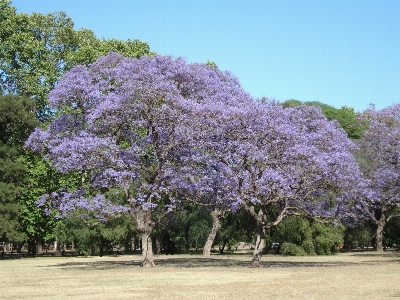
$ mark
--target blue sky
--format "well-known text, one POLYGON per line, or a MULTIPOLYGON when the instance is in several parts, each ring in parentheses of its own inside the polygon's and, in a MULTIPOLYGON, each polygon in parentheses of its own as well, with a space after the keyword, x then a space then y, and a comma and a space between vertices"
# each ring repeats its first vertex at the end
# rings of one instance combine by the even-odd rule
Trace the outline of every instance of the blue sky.
POLYGON ((380 109, 400 101, 400 1, 382 0, 303 1, 299 0, 286 1, 252 0, 106 0, 13 0, 12 4, 16 7, 18 12, 39 12, 44 14, 63 10, 73 19, 76 29, 89 28, 99 37, 122 39, 139 39, 149 43, 152 50, 160 54, 185 57, 188 62, 199 62, 214 61, 220 69, 230 71, 238 77, 245 90, 255 97, 264 96, 282 101, 293 99, 304 101, 319 101, 339 108, 346 105, 361 111, 373 103, 380 109))

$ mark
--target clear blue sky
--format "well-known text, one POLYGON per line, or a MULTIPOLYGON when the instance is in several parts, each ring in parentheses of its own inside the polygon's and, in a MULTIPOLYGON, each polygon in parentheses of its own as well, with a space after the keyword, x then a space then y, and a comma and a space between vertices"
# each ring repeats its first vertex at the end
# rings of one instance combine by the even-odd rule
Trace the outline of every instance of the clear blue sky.
POLYGON ((63 10, 73 19, 76 29, 89 28, 99 37, 123 39, 139 39, 149 43, 152 50, 160 54, 185 57, 188 62, 199 62, 214 61, 220 69, 230 71, 238 77, 243 87, 254 97, 264 96, 282 101, 293 99, 304 101, 319 101, 339 108, 346 105, 362 111, 372 102, 379 109, 400 101, 400 0, 381 0, 304 1, 300 0, 284 1, 250 0, 70 0, 12 0, 18 12, 39 12, 44 14, 63 10))

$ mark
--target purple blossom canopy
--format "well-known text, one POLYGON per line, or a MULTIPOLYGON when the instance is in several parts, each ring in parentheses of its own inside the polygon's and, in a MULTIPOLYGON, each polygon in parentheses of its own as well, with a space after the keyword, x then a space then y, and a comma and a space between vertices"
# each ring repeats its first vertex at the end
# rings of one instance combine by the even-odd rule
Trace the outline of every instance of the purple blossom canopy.
MULTIPOLYGON (((193 161, 204 159, 205 153, 200 150, 198 135, 207 134, 201 131, 201 124, 205 110, 212 116, 224 111, 225 107, 252 102, 251 97, 242 90, 237 79, 228 72, 223 72, 203 64, 188 64, 181 58, 176 59, 161 56, 143 57, 139 59, 125 58, 115 53, 111 53, 87 67, 78 65, 69 71, 50 94, 49 101, 52 107, 58 114, 56 120, 50 124, 47 130, 38 129, 31 135, 26 144, 31 150, 44 153, 46 158, 62 172, 76 172, 82 176, 86 192, 84 196, 60 191, 56 197, 47 196, 42 199, 52 200, 62 212, 71 211, 72 207, 93 208, 93 201, 106 202, 105 198, 94 192, 104 189, 118 189, 123 191, 125 196, 119 203, 115 203, 115 211, 122 211, 125 202, 133 210, 138 208, 155 209, 162 200, 165 207, 172 208, 176 200, 172 195, 173 190, 182 189, 189 176, 187 171, 194 172, 193 161), (167 194, 169 202, 164 204, 167 194)), ((210 190, 211 181, 205 177, 194 185, 186 185, 185 188, 210 190)))

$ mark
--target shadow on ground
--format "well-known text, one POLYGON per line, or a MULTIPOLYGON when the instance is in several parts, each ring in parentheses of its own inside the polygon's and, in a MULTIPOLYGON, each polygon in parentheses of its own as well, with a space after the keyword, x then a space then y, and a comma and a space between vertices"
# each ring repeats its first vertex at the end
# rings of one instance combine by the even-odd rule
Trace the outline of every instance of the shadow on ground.
MULTIPOLYGON (((207 267, 226 268, 250 268, 250 261, 244 261, 226 258, 190 258, 172 257, 174 258, 160 259, 155 259, 156 267, 171 268, 203 268, 207 267)), ((67 262, 51 266, 55 268, 70 269, 93 270, 120 269, 125 268, 140 267, 140 261, 136 260, 129 261, 107 260, 102 261, 88 262, 67 262)), ((357 265, 359 263, 343 262, 304 262, 282 261, 276 262, 265 260, 263 263, 263 268, 283 268, 306 267, 333 267, 357 265)), ((362 264, 370 264, 368 261, 362 264)))

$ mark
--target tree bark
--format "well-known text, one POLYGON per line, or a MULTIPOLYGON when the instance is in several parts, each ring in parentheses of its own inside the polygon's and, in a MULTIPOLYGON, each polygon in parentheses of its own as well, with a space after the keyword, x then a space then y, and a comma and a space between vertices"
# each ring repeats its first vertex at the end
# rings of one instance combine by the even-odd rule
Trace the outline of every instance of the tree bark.
POLYGON ((136 219, 135 219, 138 231, 141 236, 142 242, 142 267, 151 267, 155 266, 154 260, 154 256, 152 244, 152 235, 153 223, 151 217, 151 211, 140 208, 136 213, 136 219))
POLYGON ((213 226, 211 231, 206 241, 205 245, 203 249, 203 255, 206 256, 210 256, 211 252, 211 249, 216 236, 221 227, 221 225, 219 219, 221 212, 219 209, 216 209, 211 212, 211 214, 213 222, 213 226))
POLYGON ((253 258, 251 262, 251 266, 254 267, 260 267, 262 266, 261 262, 261 258, 263 250, 265 247, 265 230, 262 225, 263 224, 257 224, 257 237, 253 254, 253 258))
POLYGON ((159 237, 158 236, 155 240, 155 249, 154 253, 157 254, 161 254, 161 241, 159 237))
POLYGON ((382 214, 382 216, 378 223, 377 221, 376 239, 376 251, 379 252, 383 252, 383 231, 385 223, 386 223, 384 218, 382 214))
POLYGON ((54 251, 58 251, 58 242, 57 237, 54 242, 54 246, 53 249, 54 251))
POLYGON ((40 241, 37 245, 38 250, 37 251, 38 254, 43 254, 43 243, 41 242, 40 241))
POLYGON ((145 232, 141 234, 142 240, 142 266, 145 267, 151 267, 155 266, 154 260, 154 256, 152 246, 152 241, 151 236, 152 235, 147 232, 145 232))

